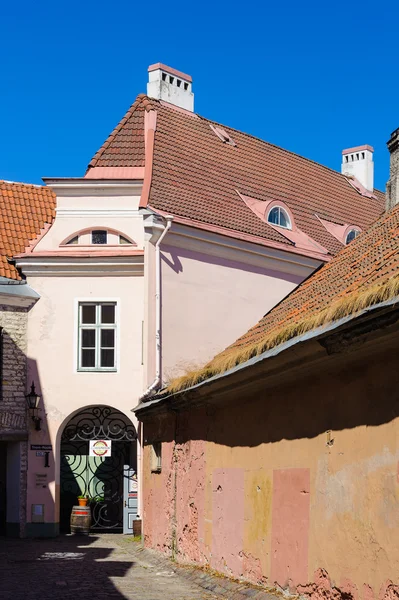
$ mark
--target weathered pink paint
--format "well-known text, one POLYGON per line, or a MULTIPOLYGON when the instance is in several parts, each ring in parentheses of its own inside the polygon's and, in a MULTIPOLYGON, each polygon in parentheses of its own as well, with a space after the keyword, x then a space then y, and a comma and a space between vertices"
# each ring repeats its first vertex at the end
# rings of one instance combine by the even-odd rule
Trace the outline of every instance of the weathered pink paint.
POLYGON ((289 469, 274 470, 273 475, 272 528, 271 557, 271 580, 283 586, 295 586, 308 580, 308 550, 310 507, 310 470, 305 468, 289 469))
MULTIPOLYGON (((147 474, 146 480, 144 484, 150 491, 145 497, 144 506, 144 521, 145 525, 144 534, 146 544, 156 549, 164 552, 170 547, 171 541, 171 525, 174 506, 174 492, 175 478, 173 470, 173 453, 174 443, 165 441, 162 445, 162 469, 161 473, 155 473, 147 474)), ((146 452, 151 451, 147 447, 146 452)))
POLYGON ((212 537, 212 549, 211 566, 220 571, 237 576, 241 575, 243 568, 242 554, 243 550, 244 520, 244 469, 227 468, 225 469, 215 469, 213 473, 212 486, 212 518, 213 522, 212 537))
POLYGON ((185 561, 193 561, 202 564, 206 561, 204 549, 204 522, 205 500, 205 470, 206 466, 205 455, 206 442, 202 440, 192 440, 179 445, 177 451, 178 461, 176 465, 177 474, 176 507, 177 520, 176 525, 176 551, 183 556, 185 561))

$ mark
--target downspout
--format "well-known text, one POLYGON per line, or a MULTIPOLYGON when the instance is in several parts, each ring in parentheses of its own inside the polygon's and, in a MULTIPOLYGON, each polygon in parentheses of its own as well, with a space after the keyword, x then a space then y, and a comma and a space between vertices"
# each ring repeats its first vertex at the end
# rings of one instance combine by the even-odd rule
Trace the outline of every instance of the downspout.
POLYGON ((148 387, 143 396, 145 397, 158 388, 162 382, 161 371, 161 257, 160 246, 172 224, 173 216, 166 216, 166 225, 161 235, 155 245, 155 260, 156 264, 155 275, 155 325, 155 340, 156 362, 156 369, 155 378, 151 385, 148 387))
MULTIPOLYGON (((145 397, 158 388, 161 384, 162 379, 161 374, 161 282, 161 255, 160 246, 164 238, 172 225, 173 216, 166 216, 166 225, 155 245, 155 280, 155 340, 156 362, 156 368, 155 379, 142 396, 145 397)), ((144 444, 144 432, 143 423, 139 422, 140 429, 138 438, 137 469, 140 482, 138 500, 138 517, 141 517, 142 527, 144 527, 143 512, 143 470, 144 462, 143 458, 144 444)), ((142 539, 144 539, 144 532, 142 529, 142 539)))

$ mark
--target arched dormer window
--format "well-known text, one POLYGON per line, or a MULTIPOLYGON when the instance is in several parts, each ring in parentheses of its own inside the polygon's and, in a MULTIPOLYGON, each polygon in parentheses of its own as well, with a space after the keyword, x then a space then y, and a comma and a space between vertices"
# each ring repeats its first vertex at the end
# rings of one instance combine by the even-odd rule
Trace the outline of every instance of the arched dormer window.
POLYGON ((275 206, 270 209, 267 216, 267 220, 270 224, 278 226, 287 229, 292 229, 292 225, 291 220, 286 210, 280 206, 275 206))
POLYGON ((124 233, 113 229, 105 228, 100 229, 101 228, 95 228, 85 229, 68 236, 59 246, 71 245, 88 246, 105 246, 103 245, 111 246, 124 245, 137 246, 136 242, 124 233))
POLYGON ((345 244, 347 245, 357 237, 360 233, 359 229, 351 228, 347 234, 345 240, 345 244))

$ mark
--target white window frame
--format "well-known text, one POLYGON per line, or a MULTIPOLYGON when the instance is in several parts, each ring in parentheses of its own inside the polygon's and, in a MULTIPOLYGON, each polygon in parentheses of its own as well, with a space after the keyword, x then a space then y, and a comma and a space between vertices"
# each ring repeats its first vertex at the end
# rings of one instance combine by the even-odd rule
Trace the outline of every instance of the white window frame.
POLYGON ((154 441, 151 446, 151 473, 161 473, 162 469, 162 442, 154 441))
POLYGON ((345 236, 345 245, 347 245, 356 239, 359 235, 361 233, 360 230, 354 227, 352 227, 347 233, 345 236), (353 232, 355 233, 355 236, 352 241, 351 239, 348 243, 348 236, 353 232))
POLYGON ((119 337, 118 333, 119 325, 119 305, 117 299, 78 299, 76 302, 76 324, 75 331, 77 331, 77 342, 76 346, 77 350, 76 363, 78 372, 106 372, 110 373, 118 371, 119 355, 119 337), (93 329, 96 331, 95 338, 95 367, 85 367, 81 365, 82 333, 82 329, 93 329), (114 330, 114 367, 104 367, 100 366, 101 352, 100 338, 102 329, 110 329, 114 330), (96 308, 96 324, 83 324, 81 321, 81 311, 83 305, 94 305, 96 308), (100 324, 101 305, 113 305, 115 308, 115 323, 111 324, 100 324))
POLYGON ((285 229, 292 230, 292 224, 290 216, 287 211, 284 207, 277 205, 273 205, 268 212, 267 220, 269 224, 280 227, 285 229), (277 208, 279 212, 278 215, 279 215, 278 219, 279 221, 278 223, 274 223, 269 220, 271 212, 277 208), (288 223, 288 226, 281 225, 280 222, 280 218, 281 212, 284 212, 286 218, 288 223))

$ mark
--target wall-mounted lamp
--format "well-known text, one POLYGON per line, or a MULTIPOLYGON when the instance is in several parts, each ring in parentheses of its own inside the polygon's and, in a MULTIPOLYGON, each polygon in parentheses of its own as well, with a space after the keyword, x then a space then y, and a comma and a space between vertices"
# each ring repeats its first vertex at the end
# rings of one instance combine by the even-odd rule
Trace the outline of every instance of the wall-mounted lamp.
POLYGON ((25 395, 27 403, 32 419, 35 424, 35 430, 40 432, 41 428, 41 418, 37 416, 36 412, 38 408, 40 397, 35 391, 35 386, 33 381, 31 387, 31 391, 25 395))

